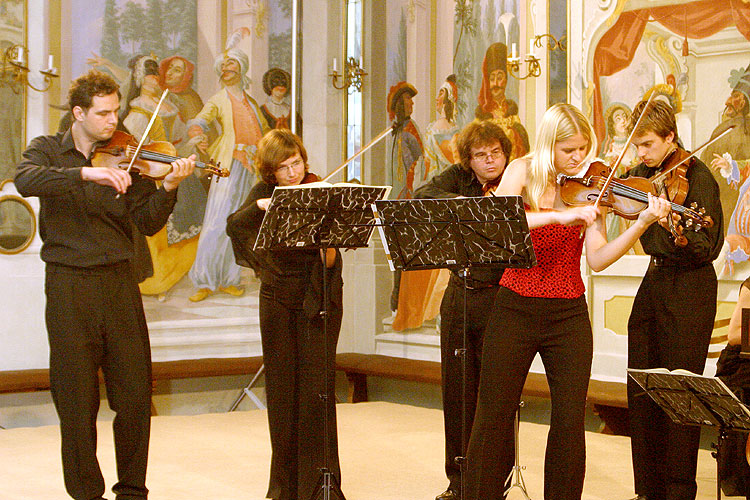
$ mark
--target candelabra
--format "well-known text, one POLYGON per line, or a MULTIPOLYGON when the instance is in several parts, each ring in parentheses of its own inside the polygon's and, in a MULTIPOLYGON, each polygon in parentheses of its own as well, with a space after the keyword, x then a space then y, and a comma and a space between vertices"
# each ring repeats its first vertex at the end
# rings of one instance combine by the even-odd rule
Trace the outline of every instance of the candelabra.
POLYGON ((35 87, 28 79, 28 74, 30 70, 28 66, 28 49, 22 45, 18 44, 10 46, 6 49, 2 56, 2 66, 0 73, 2 83, 10 86, 15 94, 20 94, 25 86, 39 92, 46 92, 50 87, 54 78, 59 78, 59 71, 54 65, 54 59, 52 55, 49 55, 47 69, 38 71, 44 76, 44 85, 40 88, 35 87))
POLYGON ((349 57, 344 60, 344 65, 342 73, 338 73, 337 63, 337 59, 333 58, 333 64, 331 73, 329 73, 334 88, 341 90, 351 87, 360 92, 363 84, 363 77, 368 74, 363 68, 362 59, 358 61, 354 57, 349 57))
POLYGON ((530 39, 530 49, 524 60, 527 65, 527 70, 524 76, 520 76, 521 66, 521 59, 517 53, 517 46, 514 42, 511 46, 511 55, 507 60, 508 73, 515 78, 521 80, 531 77, 539 77, 541 74, 541 68, 540 59, 535 56, 535 48, 542 48, 542 40, 548 38, 546 50, 552 51, 557 50, 564 51, 568 50, 565 44, 566 36, 561 37, 559 40, 551 34, 536 35, 531 41, 530 39))

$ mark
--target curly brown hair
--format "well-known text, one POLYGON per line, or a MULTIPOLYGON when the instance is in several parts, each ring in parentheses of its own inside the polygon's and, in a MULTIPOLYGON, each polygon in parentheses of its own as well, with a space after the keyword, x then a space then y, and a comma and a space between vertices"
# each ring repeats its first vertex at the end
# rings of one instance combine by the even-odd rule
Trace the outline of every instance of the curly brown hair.
POLYGON ((304 161, 306 173, 308 170, 308 158, 306 150, 301 140, 298 136, 287 129, 272 129, 260 140, 255 158, 255 167, 264 182, 271 185, 277 185, 275 173, 281 163, 298 153, 304 161))
POLYGON ((71 111, 77 106, 86 111, 92 106, 93 97, 98 96, 107 96, 116 93, 119 99, 121 96, 119 87, 113 78, 106 74, 93 69, 74 80, 68 93, 69 107, 71 111))
POLYGON ((512 150, 512 144, 504 132, 497 124, 487 120, 477 120, 475 119, 463 128, 458 137, 457 143, 457 147, 462 168, 467 171, 471 171, 471 149, 490 145, 498 141, 505 157, 508 160, 512 150))

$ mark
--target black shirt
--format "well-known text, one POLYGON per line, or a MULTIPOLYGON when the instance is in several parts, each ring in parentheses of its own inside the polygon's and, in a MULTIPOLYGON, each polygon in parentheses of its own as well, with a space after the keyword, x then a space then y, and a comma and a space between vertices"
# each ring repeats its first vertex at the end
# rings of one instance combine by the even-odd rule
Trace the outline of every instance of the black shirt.
MULTIPOLYGON (((688 241, 685 247, 677 247, 670 232, 659 224, 653 224, 639 237, 644 250, 649 255, 663 259, 669 263, 696 266, 711 263, 719 254, 724 241, 723 218, 718 184, 705 164, 696 158, 691 158, 686 174, 689 186, 686 198, 682 205, 688 207, 695 201, 697 208, 705 208, 706 214, 715 222, 711 228, 703 228, 697 231, 686 228, 684 234, 688 241)), ((659 173, 660 167, 652 168, 642 163, 628 171, 624 177, 636 176, 650 178, 659 173)))
POLYGON ((23 154, 23 161, 18 165, 14 181, 19 193, 24 196, 38 196, 40 200, 39 229, 42 240, 41 258, 46 262, 78 267, 89 267, 112 264, 132 259, 133 253, 133 223, 145 235, 153 235, 164 226, 175 204, 177 190, 165 191, 163 187, 157 189, 154 182, 132 173, 132 184, 124 195, 118 197, 114 188, 81 179, 81 167, 92 164, 75 146, 70 129, 55 135, 36 137, 23 154))
MULTIPOLYGON (((414 198, 425 198, 434 199, 455 198, 459 196, 470 197, 479 197, 484 196, 483 186, 476 177, 473 171, 467 171, 459 164, 454 164, 435 176, 427 183, 418 188, 414 193, 414 198)), ((475 285, 490 284, 499 284, 504 269, 484 267, 472 268, 469 281, 475 285)))

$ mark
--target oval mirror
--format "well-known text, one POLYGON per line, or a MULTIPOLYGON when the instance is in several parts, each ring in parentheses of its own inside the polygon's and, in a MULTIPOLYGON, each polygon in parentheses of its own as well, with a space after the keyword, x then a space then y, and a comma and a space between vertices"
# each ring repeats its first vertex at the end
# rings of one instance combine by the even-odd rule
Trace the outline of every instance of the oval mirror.
POLYGON ((30 245, 34 238, 36 231, 36 221, 33 209, 29 203, 21 197, 14 195, 4 195, 0 197, 0 254, 13 254, 22 252, 30 245))

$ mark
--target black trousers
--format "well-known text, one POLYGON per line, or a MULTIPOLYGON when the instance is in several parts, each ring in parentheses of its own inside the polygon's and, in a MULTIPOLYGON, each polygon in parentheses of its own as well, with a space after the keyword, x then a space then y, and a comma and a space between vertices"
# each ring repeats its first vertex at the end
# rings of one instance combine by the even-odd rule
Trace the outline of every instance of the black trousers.
POLYGON ((500 498, 507 487, 506 482, 514 464, 514 421, 524 383, 535 354, 539 353, 543 361, 550 389, 552 411, 545 458, 544 483, 544 498, 548 500, 580 500, 585 472, 585 445, 584 428, 585 406, 593 352, 592 334, 585 297, 575 299, 523 297, 505 288, 500 288, 485 333, 477 410, 470 438, 467 458, 466 499, 487 500, 500 498))
POLYGON ((119 264, 89 269, 79 269, 51 264, 47 265, 45 290, 47 299, 46 318, 50 349, 50 379, 52 396, 60 421, 63 472, 67 492, 76 500, 98 499, 104 494, 105 486, 96 455, 96 420, 99 407, 99 368, 103 373, 109 405, 116 414, 113 424, 113 429, 118 481, 112 488, 118 500, 146 498, 148 491, 145 485, 150 429, 151 383, 151 363, 148 333, 140 295, 129 261, 119 264))
MULTIPOLYGON (((709 264, 696 269, 681 267, 656 267, 652 264, 644 277, 635 299, 628 325, 628 364, 629 368, 646 369, 651 368, 684 369, 701 374, 704 368, 716 312, 717 280, 713 267, 709 264)), ((628 403, 635 492, 652 500, 695 500, 697 487, 696 480, 697 457, 700 438, 700 427, 677 426, 632 380, 628 380, 628 403)))
POLYGON ((339 274, 338 286, 330 292, 340 298, 329 303, 328 334, 324 334, 323 319, 319 316, 317 307, 313 312, 303 306, 303 297, 309 293, 307 283, 309 276, 301 279, 283 278, 271 282, 263 277, 260 291, 259 312, 263 353, 266 375, 266 392, 272 453, 268 498, 283 500, 309 500, 321 477, 320 468, 324 466, 324 434, 327 434, 328 467, 340 483, 340 469, 338 456, 335 402, 335 354, 342 316, 340 305, 341 283, 339 274))
POLYGON ((445 469, 449 482, 449 488, 456 492, 461 492, 461 479, 460 468, 456 461, 456 457, 465 455, 476 409, 483 340, 489 314, 499 287, 465 289, 463 285, 457 283, 458 279, 452 276, 446 289, 441 303, 440 314, 442 390, 446 453, 445 469), (464 347, 464 303, 466 299, 466 341, 465 426, 466 442, 464 442, 462 419, 463 409, 464 381, 461 357, 456 355, 456 350, 464 347))

